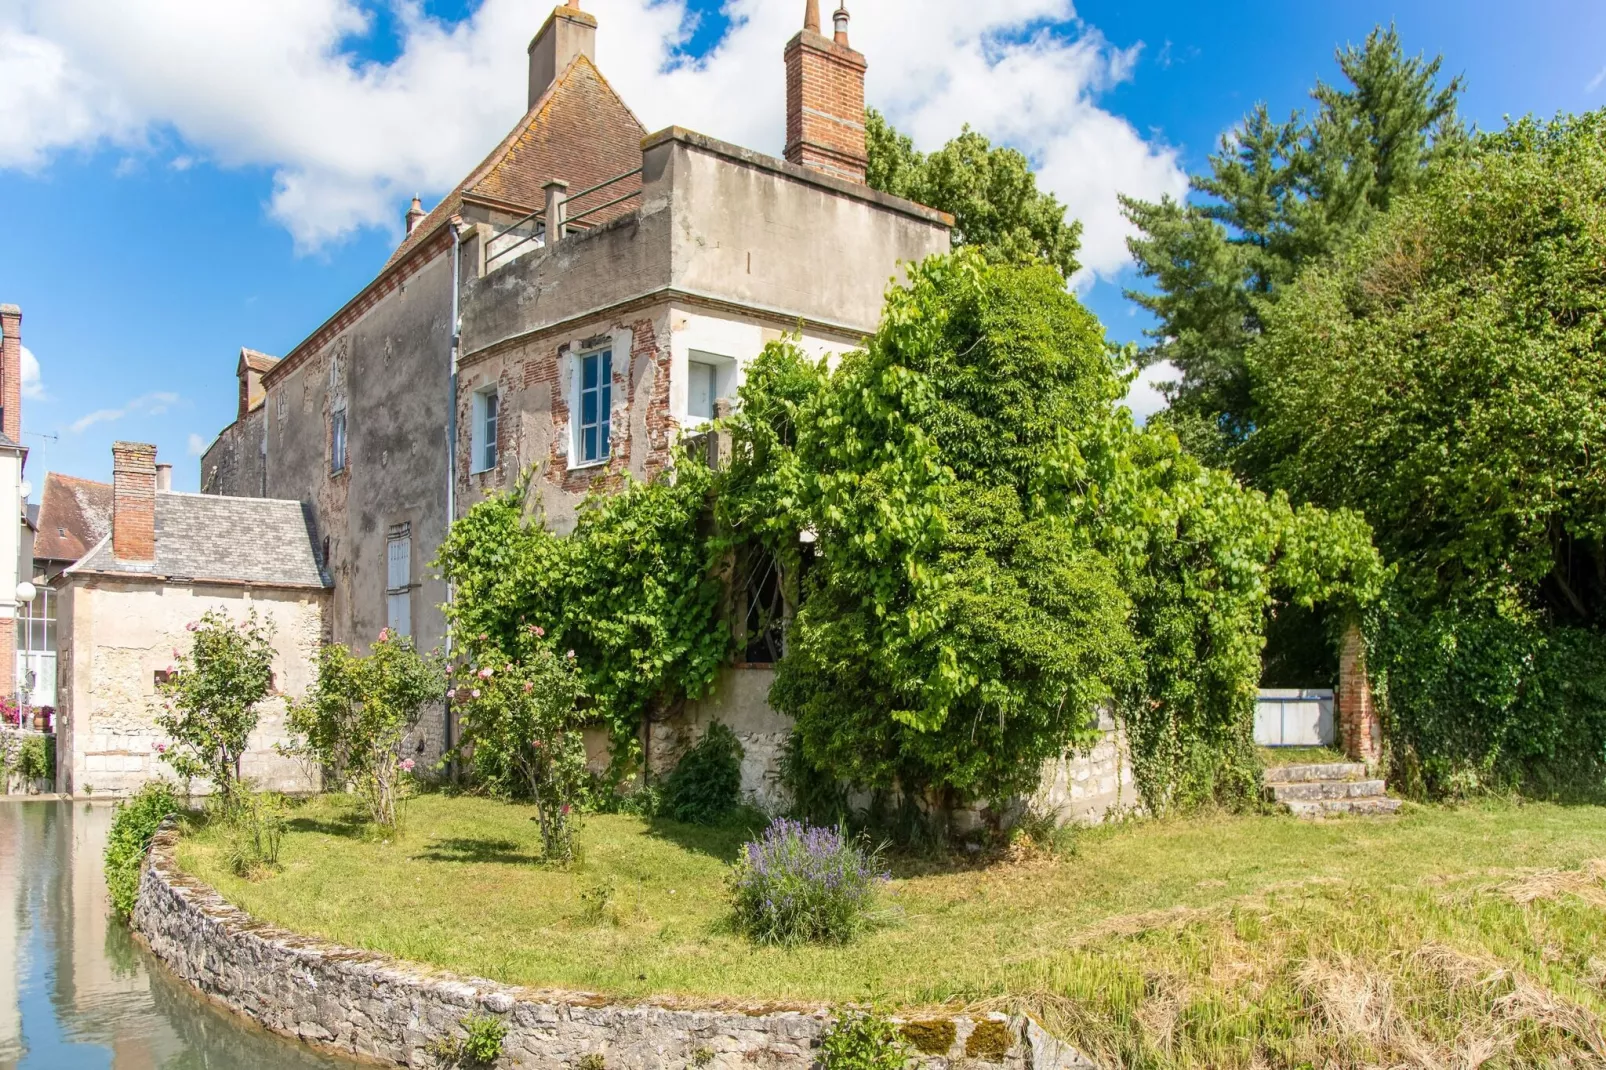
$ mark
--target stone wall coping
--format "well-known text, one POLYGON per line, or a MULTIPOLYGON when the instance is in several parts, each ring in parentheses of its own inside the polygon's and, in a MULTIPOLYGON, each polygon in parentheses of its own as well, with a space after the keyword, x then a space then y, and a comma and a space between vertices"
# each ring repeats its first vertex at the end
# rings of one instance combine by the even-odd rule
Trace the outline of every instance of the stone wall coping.
MULTIPOLYGON (((207 997, 277 1033, 344 1055, 386 1065, 437 1066, 430 1043, 462 1035, 461 1019, 476 1012, 500 1016, 508 1028, 499 1065, 528 1070, 571 1070, 587 1055, 602 1054, 611 1070, 635 1067, 671 1070, 708 1066, 713 1070, 788 1070, 815 1065, 815 1050, 838 1009, 826 1004, 662 996, 626 1001, 591 992, 503 985, 305 936, 254 919, 203 882, 183 873, 176 863, 179 824, 170 817, 156 833, 142 877, 131 924, 159 960, 207 997)), ((906 1023, 950 1022, 934 1032, 948 1042, 947 1050, 922 1052, 917 1059, 923 1070, 946 1070, 958 1066, 1004 1070, 1098 1070, 1097 1066, 1024 1015, 936 1010, 899 1016, 906 1023)))

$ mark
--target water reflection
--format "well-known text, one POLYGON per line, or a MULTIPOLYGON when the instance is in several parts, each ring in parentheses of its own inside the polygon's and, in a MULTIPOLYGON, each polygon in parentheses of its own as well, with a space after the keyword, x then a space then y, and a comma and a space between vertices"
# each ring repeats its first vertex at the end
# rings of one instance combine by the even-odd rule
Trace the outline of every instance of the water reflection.
POLYGON ((260 1067, 299 1070, 350 1070, 356 1064, 319 1055, 253 1027, 240 1018, 209 1005, 157 965, 120 925, 111 922, 100 866, 112 808, 84 803, 0 801, 0 1070, 147 1070, 255 1070, 260 1067))

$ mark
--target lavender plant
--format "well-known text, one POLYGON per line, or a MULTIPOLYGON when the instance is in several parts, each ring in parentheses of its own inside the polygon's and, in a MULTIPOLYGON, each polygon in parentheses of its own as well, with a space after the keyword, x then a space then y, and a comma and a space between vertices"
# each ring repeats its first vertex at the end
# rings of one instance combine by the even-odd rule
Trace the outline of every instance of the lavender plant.
POLYGON ((737 926, 755 941, 763 944, 844 943, 866 928, 872 920, 877 892, 891 876, 881 868, 879 854, 845 837, 841 830, 809 826, 789 819, 778 819, 769 826, 760 840, 745 845, 730 879, 737 926))

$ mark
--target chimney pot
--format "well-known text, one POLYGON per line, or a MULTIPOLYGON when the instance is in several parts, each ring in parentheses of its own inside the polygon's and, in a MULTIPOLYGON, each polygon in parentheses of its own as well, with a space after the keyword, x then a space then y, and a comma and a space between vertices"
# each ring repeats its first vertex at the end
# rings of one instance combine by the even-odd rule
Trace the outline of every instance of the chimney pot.
POLYGON ((155 467, 156 482, 155 489, 159 492, 172 492, 172 479, 173 465, 169 463, 157 463, 155 467))
POLYGON ((529 76, 527 110, 532 109, 576 58, 583 55, 595 63, 597 19, 581 10, 577 0, 570 1, 554 10, 529 46, 529 76))
POLYGON ((154 513, 157 484, 156 446, 151 444, 120 441, 112 444, 114 493, 112 527, 113 554, 117 560, 133 563, 152 563, 155 559, 154 513))
POLYGON ((834 25, 834 42, 844 47, 849 47, 849 30, 850 16, 844 5, 838 7, 833 17, 834 25))
POLYGON ((405 216, 406 235, 410 237, 427 215, 422 206, 420 198, 415 195, 405 216))

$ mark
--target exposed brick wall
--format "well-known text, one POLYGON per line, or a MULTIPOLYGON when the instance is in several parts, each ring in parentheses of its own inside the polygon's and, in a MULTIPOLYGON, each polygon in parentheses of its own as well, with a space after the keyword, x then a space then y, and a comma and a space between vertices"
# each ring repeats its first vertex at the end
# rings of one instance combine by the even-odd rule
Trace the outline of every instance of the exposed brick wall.
POLYGON ((671 352, 660 313, 651 313, 592 325, 561 338, 552 337, 476 361, 465 369, 459 386, 457 472, 460 514, 486 492, 509 488, 518 480, 522 468, 535 467, 534 489, 552 520, 562 521, 586 494, 619 490, 628 476, 646 480, 667 469, 679 425, 670 410, 671 352), (629 353, 614 349, 611 448, 608 463, 570 470, 568 459, 570 441, 569 368, 577 338, 596 339, 629 334, 629 353), (498 466, 491 471, 473 472, 474 395, 494 380, 500 399, 498 427, 498 466))
POLYGON ((1344 633, 1340 655, 1340 678, 1337 699, 1341 743, 1351 760, 1373 764, 1382 758, 1382 738, 1381 723, 1371 690, 1366 664, 1364 639, 1358 626, 1352 624, 1344 633))
POLYGON ((4 333, 0 341, 0 407, 0 431, 14 443, 21 443, 21 397, 20 393, 21 373, 21 310, 16 305, 0 305, 0 332, 4 333))
POLYGON ((867 167, 864 82, 867 64, 863 56, 842 42, 832 40, 808 29, 789 42, 785 54, 787 100, 785 157, 791 162, 858 183, 864 183, 867 167))
POLYGON ((157 447, 150 444, 120 441, 113 444, 114 492, 112 534, 114 556, 119 561, 146 562, 155 560, 154 527, 154 504, 156 484, 155 462, 157 447))

